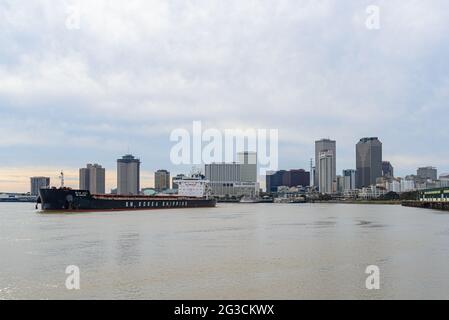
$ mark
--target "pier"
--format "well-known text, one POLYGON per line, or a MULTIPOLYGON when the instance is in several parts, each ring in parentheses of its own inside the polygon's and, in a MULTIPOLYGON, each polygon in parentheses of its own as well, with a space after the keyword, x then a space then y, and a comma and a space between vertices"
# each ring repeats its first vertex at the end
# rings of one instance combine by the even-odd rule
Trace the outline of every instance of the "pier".
POLYGON ((423 190, 419 192, 417 200, 411 200, 403 201, 402 204, 404 206, 422 208, 449 211, 449 188, 437 188, 433 189, 423 190))

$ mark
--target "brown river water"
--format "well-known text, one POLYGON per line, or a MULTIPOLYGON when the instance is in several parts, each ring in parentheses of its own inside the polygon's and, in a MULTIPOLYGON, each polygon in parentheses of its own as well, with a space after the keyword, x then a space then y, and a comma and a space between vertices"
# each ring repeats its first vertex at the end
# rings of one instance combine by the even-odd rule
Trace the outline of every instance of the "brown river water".
POLYGON ((34 210, 34 204, 14 204, 0 203, 0 299, 419 299, 449 299, 449 213, 400 206, 339 204, 219 204, 217 208, 161 210, 130 212, 66 214, 42 214, 34 210), (368 290, 365 285, 366 269, 370 265, 379 266, 380 290, 368 290), (65 283, 68 276, 65 272, 68 265, 76 265, 80 271, 80 290, 67 290, 65 283))

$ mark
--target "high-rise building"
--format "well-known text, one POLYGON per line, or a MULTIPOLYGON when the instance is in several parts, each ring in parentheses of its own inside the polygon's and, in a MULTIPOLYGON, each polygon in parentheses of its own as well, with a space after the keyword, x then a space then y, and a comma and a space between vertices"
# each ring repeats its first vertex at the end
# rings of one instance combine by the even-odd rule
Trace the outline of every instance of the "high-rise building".
POLYGON ((325 150, 319 153, 319 185, 320 187, 319 191, 324 194, 333 194, 336 190, 336 174, 334 170, 334 154, 332 150, 325 150))
POLYGON ((241 181, 240 177, 241 173, 240 164, 236 163, 214 163, 210 164, 205 164, 205 173, 206 179, 212 182, 217 181, 241 181))
POLYGON ((81 168, 79 171, 79 188, 82 190, 89 190, 93 194, 105 194, 105 169, 101 165, 95 164, 87 164, 86 168, 81 168))
POLYGON ((314 185, 319 189, 317 190, 321 191, 320 180, 320 170, 319 166, 320 162, 320 154, 324 151, 332 151, 333 155, 333 159, 332 168, 333 173, 332 180, 336 182, 336 141, 328 139, 320 139, 322 140, 315 141, 315 180, 314 185))
POLYGON ((155 189, 158 191, 163 191, 169 189, 170 189, 170 172, 169 172, 166 170, 159 170, 155 172, 154 180, 155 178, 155 189))
POLYGON ((30 180, 30 191, 31 195, 36 196, 40 195, 39 194, 39 190, 42 188, 45 188, 50 186, 50 178, 48 177, 31 177, 30 180))
POLYGON ((347 170, 343 170, 343 175, 344 183, 343 181, 344 187, 344 191, 355 190, 356 188, 356 171, 352 169, 345 169, 347 170))
POLYGON ((382 176, 382 144, 377 137, 361 138, 356 147, 356 186, 359 190, 364 187, 368 187, 376 184, 376 179, 382 176))
POLYGON ((117 160, 117 195, 138 195, 140 190, 140 160, 131 155, 128 154, 117 160))
POLYGON ((89 164, 88 163, 87 168, 80 168, 79 171, 79 189, 82 190, 89 190, 90 184, 90 175, 89 164))
POLYGON ((266 188, 267 192, 277 192, 278 188, 282 186, 291 187, 296 187, 300 186, 305 187, 310 185, 310 173, 302 169, 288 170, 290 171, 283 170, 267 173, 266 178, 266 188))
POLYGON ((337 175, 336 184, 336 191, 339 193, 343 193, 345 191, 344 188, 344 182, 345 180, 343 176, 339 175, 337 175))
MULTIPOLYGON (((205 165, 205 174, 206 180, 209 180, 209 185, 212 195, 220 197, 232 196, 237 197, 243 196, 254 197, 259 194, 259 184, 255 181, 244 181, 242 178, 242 173, 245 180, 249 179, 254 180, 254 169, 249 167, 242 169, 241 166, 246 164, 236 163, 213 163, 205 165)), ((257 168, 256 173, 257 175, 257 168)))
POLYGON ((237 154, 238 158, 238 162, 240 165, 240 177, 241 181, 248 182, 257 182, 257 153, 255 152, 250 152, 244 151, 246 152, 241 152, 237 154))
POLYGON ((417 169, 417 176, 420 178, 428 180, 437 180, 437 169, 434 167, 429 166, 427 167, 421 167, 417 169))
POLYGON ((388 178, 393 178, 394 176, 394 169, 390 162, 388 161, 382 161, 382 176, 388 178))
POLYGON ((290 181, 290 187, 295 187, 300 186, 305 187, 310 185, 310 172, 308 172, 303 169, 294 169, 289 171, 290 181))

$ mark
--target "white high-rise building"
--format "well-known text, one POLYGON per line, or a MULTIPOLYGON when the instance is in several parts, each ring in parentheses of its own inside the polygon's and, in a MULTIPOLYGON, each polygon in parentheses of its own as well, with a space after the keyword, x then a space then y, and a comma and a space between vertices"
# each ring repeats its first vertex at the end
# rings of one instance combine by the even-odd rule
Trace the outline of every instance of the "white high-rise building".
POLYGON ((323 193, 326 193, 321 190, 320 180, 321 182, 320 175, 320 154, 324 151, 330 151, 333 153, 332 168, 333 173, 332 180, 336 182, 336 141, 328 139, 322 139, 315 142, 315 181, 314 185, 319 188, 317 189, 323 193))
POLYGON ((117 195, 138 195, 140 191, 140 160, 131 155, 126 155, 117 160, 117 195))

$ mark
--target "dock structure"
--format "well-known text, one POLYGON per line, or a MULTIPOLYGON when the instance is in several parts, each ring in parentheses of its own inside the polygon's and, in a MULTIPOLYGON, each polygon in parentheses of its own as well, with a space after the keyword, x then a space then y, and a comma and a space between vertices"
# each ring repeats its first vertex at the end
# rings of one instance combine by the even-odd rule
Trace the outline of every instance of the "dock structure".
POLYGON ((403 201, 402 204, 403 206, 430 209, 438 210, 449 211, 449 202, 441 202, 421 201, 417 201, 409 200, 407 201, 403 201))
POLYGON ((449 211, 449 187, 447 188, 442 188, 423 190, 419 192, 417 200, 411 200, 403 201, 402 206, 413 207, 449 211))

